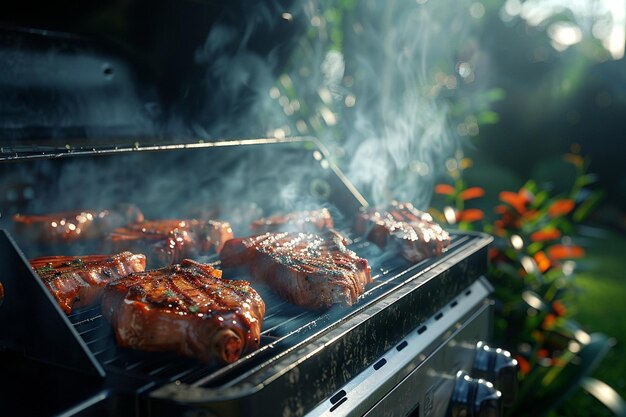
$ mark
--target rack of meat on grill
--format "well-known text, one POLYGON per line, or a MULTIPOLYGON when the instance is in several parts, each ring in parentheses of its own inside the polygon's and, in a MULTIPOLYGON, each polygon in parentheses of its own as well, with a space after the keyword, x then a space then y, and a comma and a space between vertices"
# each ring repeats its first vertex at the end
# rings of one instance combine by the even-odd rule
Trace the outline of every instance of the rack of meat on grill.
MULTIPOLYGON (((490 284, 483 278, 491 236, 448 230, 408 202, 388 201, 371 205, 330 160, 327 150, 314 138, 236 140, 159 146, 51 150, 37 154, 0 154, 0 171, 18 173, 31 190, 26 198, 6 205, 0 220, 0 352, 6 362, 1 390, 10 393, 9 409, 28 402, 35 391, 42 400, 28 406, 34 414, 89 416, 161 416, 182 415, 245 416, 363 415, 388 410, 409 416, 421 407, 425 415, 445 416, 458 384, 469 382, 488 392, 479 407, 500 407, 499 386, 486 387, 484 380, 455 375, 458 370, 471 369, 481 343, 490 338, 490 284), (398 400, 408 388, 417 391, 416 401, 398 400), (31 374, 28 384, 10 383, 31 374), (61 379, 64 395, 55 387, 61 379)), ((496 386, 501 377, 508 368, 491 376, 496 386)))

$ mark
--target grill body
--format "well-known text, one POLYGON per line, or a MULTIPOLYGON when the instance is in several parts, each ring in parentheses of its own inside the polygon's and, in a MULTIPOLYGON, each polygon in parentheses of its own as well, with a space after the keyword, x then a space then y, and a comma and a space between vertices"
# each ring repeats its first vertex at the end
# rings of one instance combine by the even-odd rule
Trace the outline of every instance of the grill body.
MULTIPOLYGON (((312 138, 281 140, 249 140, 168 146, 32 152, 4 155, 1 164, 5 189, 19 190, 19 198, 4 202, 0 260, 5 298, 0 310, 0 353, 6 358, 4 371, 16 379, 1 382, 9 408, 18 413, 27 406, 40 415, 164 416, 169 415, 264 416, 344 414, 348 415, 379 414, 392 410, 409 415, 421 407, 433 415, 444 415, 454 372, 471 365, 472 343, 489 338, 489 286, 482 277, 487 267, 487 251, 491 238, 483 234, 455 233, 448 252, 414 265, 384 252, 350 232, 351 216, 368 203, 333 164, 324 148, 312 138), (174 354, 134 351, 117 347, 110 327, 97 306, 78 310, 66 317, 28 266, 26 259, 41 255, 94 253, 98 248, 90 244, 65 248, 36 244, 14 236, 9 215, 22 210, 58 210, 105 206, 119 201, 131 201, 146 211, 146 218, 182 216, 199 207, 219 203, 224 211, 242 220, 235 227, 236 235, 246 235, 243 225, 252 215, 324 206, 330 209, 340 229, 350 238, 348 247, 370 261, 374 282, 354 306, 321 312, 301 310, 278 299, 271 291, 259 288, 267 306, 260 349, 224 367, 209 366, 174 354), (41 402, 28 403, 34 392, 41 393, 41 402), (411 397, 405 392, 420 391, 411 397), (53 381, 63 379, 63 387, 53 381)), ((199 260, 220 265, 216 257, 209 255, 199 260)))

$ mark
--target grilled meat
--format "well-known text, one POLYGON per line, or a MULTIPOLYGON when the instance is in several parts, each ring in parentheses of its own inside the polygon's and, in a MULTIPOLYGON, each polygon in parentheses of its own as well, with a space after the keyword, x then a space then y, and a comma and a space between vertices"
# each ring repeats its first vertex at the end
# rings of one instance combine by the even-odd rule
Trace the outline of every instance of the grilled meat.
POLYGON ((296 232, 308 232, 313 233, 317 231, 322 231, 326 229, 332 229, 334 225, 330 212, 325 208, 319 210, 305 211, 290 213, 286 215, 279 215, 263 218, 255 221, 250 225, 250 229, 254 232, 259 234, 269 232, 277 232, 281 231, 296 232))
POLYGON ((61 242, 68 243, 105 237, 108 232, 115 228, 131 222, 143 222, 143 214, 137 207, 131 204, 120 204, 115 209, 93 210, 81 210, 39 215, 16 214, 13 218, 15 227, 17 232, 32 241, 42 243, 54 243, 61 242))
POLYGON ((211 220, 202 221, 198 220, 173 220, 154 220, 131 224, 114 230, 109 234, 110 241, 114 250, 128 250, 143 251, 149 254, 149 258, 152 266, 161 266, 176 263, 187 257, 192 257, 213 249, 219 252, 225 241, 233 237, 233 233, 229 223, 211 220))
POLYGON ((108 282, 135 272, 140 272, 145 269, 146 259, 144 255, 127 252, 123 252, 116 255, 94 255, 78 257, 64 256, 52 256, 33 259, 29 262, 65 313, 70 314, 73 308, 92 304, 98 300, 104 287, 108 282))
POLYGON ((409 203, 400 203, 394 202, 389 206, 381 210, 374 209, 357 215, 355 226, 356 231, 383 249, 397 250, 404 258, 411 262, 416 263, 428 257, 439 255, 450 245, 450 235, 440 225, 435 222, 429 214, 416 209, 409 203))
POLYGON ((102 303, 104 314, 114 326, 117 341, 119 346, 152 351, 173 351, 208 362, 216 359, 229 363, 238 359, 242 353, 258 348, 260 341, 260 332, 265 309, 264 301, 246 281, 230 281, 221 278, 221 272, 208 265, 185 259, 179 264, 127 276, 109 284, 106 288, 102 303))
POLYGON ((251 274, 255 279, 268 285, 283 298, 296 305, 310 309, 328 308, 335 304, 352 305, 363 292, 366 285, 372 282, 370 270, 367 260, 361 258, 345 247, 341 236, 331 232, 321 235, 283 232, 285 233, 271 233, 245 238, 238 238, 227 241, 220 255, 223 267, 230 267, 248 265, 251 274))

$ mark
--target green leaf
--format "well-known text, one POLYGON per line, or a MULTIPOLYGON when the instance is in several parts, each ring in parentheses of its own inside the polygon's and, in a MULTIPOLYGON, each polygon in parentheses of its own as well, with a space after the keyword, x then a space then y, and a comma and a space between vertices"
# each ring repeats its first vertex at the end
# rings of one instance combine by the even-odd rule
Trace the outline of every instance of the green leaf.
POLYGON ((600 191, 595 192, 574 211, 572 218, 575 222, 580 222, 585 219, 604 197, 604 192, 600 191))
POLYGON ((543 242, 533 242, 527 246, 526 251, 529 255, 533 255, 537 252, 543 248, 544 244, 543 242))
POLYGON ((583 175, 582 175, 576 179, 576 182, 579 187, 583 187, 587 185, 591 184, 597 181, 598 179, 598 175, 596 174, 591 173, 583 175))
POLYGON ((493 111, 483 111, 485 112, 480 113, 478 117, 478 123, 481 124, 495 124, 499 122, 499 114, 493 111))
POLYGON ((545 191, 540 191, 535 194, 535 197, 532 203, 533 207, 540 207, 546 202, 549 197, 549 193, 548 192, 544 190, 545 191))
POLYGON ((491 89, 486 92, 486 96, 488 100, 493 102, 495 101, 499 101, 505 98, 506 97, 506 93, 504 89, 498 88, 493 88, 495 89, 491 89))

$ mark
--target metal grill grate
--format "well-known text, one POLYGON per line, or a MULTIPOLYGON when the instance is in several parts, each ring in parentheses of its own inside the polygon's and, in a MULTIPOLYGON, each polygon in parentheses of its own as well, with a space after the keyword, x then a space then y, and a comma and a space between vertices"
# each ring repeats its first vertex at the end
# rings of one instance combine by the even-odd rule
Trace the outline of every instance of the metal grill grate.
MULTIPOLYGON (((410 264, 398 257, 389 257, 369 242, 360 238, 353 238, 348 247, 362 257, 370 260, 374 281, 355 305, 348 308, 334 308, 328 311, 314 311, 304 310, 285 302, 268 289, 261 286, 255 286, 265 302, 267 308, 261 335, 261 347, 235 363, 225 367, 210 365, 172 353, 137 351, 118 347, 116 343, 113 328, 103 316, 99 305, 75 311, 68 318, 105 370, 148 382, 160 384, 176 381, 189 384, 193 384, 201 379, 203 385, 217 385, 226 383, 247 370, 292 347, 378 299, 420 271, 427 269, 440 258, 430 258, 416 264, 410 264)), ((444 257, 456 251, 473 238, 471 235, 453 235, 453 240, 444 257)), ((201 259, 205 262, 219 263, 214 256, 201 259)), ((245 275, 232 278, 246 279, 245 275)))

